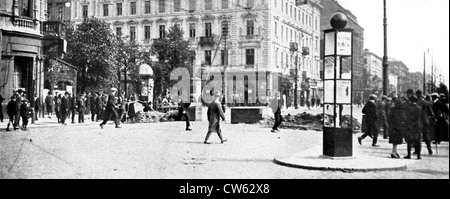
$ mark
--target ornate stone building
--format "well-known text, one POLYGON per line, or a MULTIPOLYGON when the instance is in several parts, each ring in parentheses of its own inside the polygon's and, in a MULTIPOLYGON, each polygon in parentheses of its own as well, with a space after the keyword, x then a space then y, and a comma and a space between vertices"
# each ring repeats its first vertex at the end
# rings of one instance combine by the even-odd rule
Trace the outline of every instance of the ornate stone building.
MULTIPOLYGON (((108 22, 115 33, 126 35, 144 45, 150 45, 157 39, 165 36, 165 32, 172 26, 178 25, 184 30, 186 39, 191 41, 196 53, 195 65, 201 67, 204 73, 212 68, 232 70, 250 74, 259 71, 267 74, 268 85, 266 93, 271 95, 274 74, 282 76, 286 84, 280 89, 285 96, 293 101, 294 83, 293 72, 298 62, 298 92, 302 91, 300 84, 308 79, 311 84, 304 88, 305 93, 317 93, 320 79, 320 4, 314 0, 305 1, 291 0, 172 0, 72 0, 70 9, 65 11, 70 13, 70 20, 76 23, 81 23, 84 18, 93 16, 108 22), (228 21, 228 37, 223 35, 222 25, 224 21, 228 21), (291 51, 292 44, 298 51, 291 51)), ((255 93, 256 86, 244 79, 245 91, 244 97, 246 101, 249 93, 255 93)))

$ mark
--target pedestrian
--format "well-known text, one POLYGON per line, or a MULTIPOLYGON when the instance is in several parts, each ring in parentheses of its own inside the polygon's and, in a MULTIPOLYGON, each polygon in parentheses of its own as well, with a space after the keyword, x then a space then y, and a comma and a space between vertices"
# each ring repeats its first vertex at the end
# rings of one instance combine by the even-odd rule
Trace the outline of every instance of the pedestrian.
POLYGON ((278 128, 281 124, 283 121, 283 119, 281 113, 281 109, 282 103, 280 97, 280 95, 277 91, 274 96, 271 100, 271 107, 272 111, 274 114, 275 121, 271 131, 273 133, 279 132, 278 128))
POLYGON ((77 109, 77 98, 75 92, 72 97, 71 95, 70 99, 69 97, 70 102, 70 106, 71 122, 73 124, 75 124, 75 117, 77 109))
POLYGON ((117 89, 115 88, 111 88, 111 93, 108 97, 107 104, 105 110, 105 114, 103 122, 100 125, 100 126, 103 130, 103 127, 107 122, 110 119, 114 119, 115 123, 115 128, 121 128, 119 125, 119 120, 117 112, 118 107, 116 104, 116 100, 115 95, 117 91, 117 89))
POLYGON ((406 159, 411 159, 411 151, 412 147, 415 147, 415 151, 417 152, 417 159, 421 159, 421 132, 423 129, 422 125, 423 123, 424 115, 422 112, 422 108, 418 104, 419 99, 415 96, 410 96, 409 101, 406 106, 407 114, 406 113, 407 118, 405 127, 406 126, 404 138, 407 143, 407 156, 403 157, 406 159))
POLYGON ((434 128, 434 144, 440 144, 444 135, 445 137, 444 138, 448 139, 449 115, 449 110, 447 100, 445 94, 441 94, 433 93, 432 96, 433 103, 432 108, 436 118, 436 122, 434 128))
POLYGON ((217 90, 215 91, 214 92, 214 98, 213 100, 208 106, 207 114, 207 118, 209 122, 208 132, 205 138, 204 144, 210 144, 208 141, 211 134, 213 133, 217 133, 222 143, 226 142, 227 140, 223 138, 222 133, 220 127, 220 119, 221 117, 224 122, 225 120, 225 116, 222 109, 221 100, 221 92, 217 90))
POLYGON ((3 123, 4 117, 3 113, 3 109, 2 104, 5 99, 1 94, 0 97, 0 122, 3 123))
POLYGON ((90 115, 91 113, 91 101, 92 95, 90 91, 87 96, 85 94, 85 103, 86 101, 85 105, 86 109, 85 110, 85 114, 90 115))
POLYGON ((190 127, 190 122, 189 107, 192 104, 189 102, 182 102, 184 101, 180 99, 180 104, 178 112, 178 115, 180 122, 182 118, 184 115, 186 122, 186 126, 185 130, 188 131, 192 131, 192 129, 190 127))
POLYGON ((20 115, 22 118, 22 129, 23 131, 27 131, 27 127, 29 120, 30 115, 31 117, 31 107, 29 101, 26 99, 24 99, 20 107, 20 115))
POLYGON ((15 117, 18 110, 17 111, 16 97, 14 96, 12 96, 9 101, 6 108, 7 108, 7 112, 6 112, 9 118, 9 120, 7 126, 6 131, 12 131, 9 128, 11 124, 13 125, 13 129, 16 130, 17 130, 17 128, 15 124, 15 117))
POLYGON ((90 105, 91 113, 91 120, 92 122, 96 121, 95 118, 96 114, 98 118, 98 113, 97 102, 96 104, 98 96, 97 93, 93 93, 92 97, 91 95, 91 101, 90 99, 91 103, 90 105))
POLYGON ((37 93, 35 93, 34 102, 34 110, 35 108, 34 114, 35 120, 38 121, 40 110, 41 105, 40 98, 39 98, 37 93))
POLYGON ((388 133, 389 133, 389 143, 393 145, 391 156, 391 158, 397 159, 401 158, 400 157, 398 153, 398 145, 401 145, 403 142, 403 137, 402 133, 405 127, 406 115, 405 107, 402 101, 397 97, 399 96, 396 95, 392 96, 392 102, 389 106, 389 111, 387 116, 388 118, 389 126, 391 127, 388 133))
POLYGON ((55 94, 54 103, 55 101, 55 113, 59 124, 60 122, 61 124, 61 112, 60 114, 61 106, 61 99, 62 97, 60 93, 59 95, 57 91, 55 94))
POLYGON ((48 116, 48 118, 51 119, 52 113, 53 115, 54 103, 53 96, 51 91, 49 91, 45 99, 45 103, 46 107, 45 106, 48 116))
MULTIPOLYGON (((432 104, 428 101, 424 99, 421 89, 416 91, 416 96, 419 100, 417 104, 422 108, 422 114, 424 114, 424 116, 422 126, 423 127, 422 132, 422 137, 426 144, 428 151, 429 155, 432 155, 433 153, 431 145, 431 138, 432 126, 434 125, 435 117, 432 108, 432 104)), ((417 152, 418 151, 414 152, 417 153, 417 152)))
POLYGON ((378 133, 377 122, 378 124, 378 116, 375 101, 377 97, 377 96, 373 94, 369 96, 369 100, 365 105, 363 108, 362 112, 365 116, 364 119, 365 117, 366 132, 360 137, 358 137, 358 141, 360 145, 362 144, 362 140, 366 137, 370 135, 372 135, 373 142, 372 143, 372 147, 379 147, 379 145, 377 145, 378 133))
POLYGON ((18 91, 17 89, 17 93, 16 91, 14 95, 16 98, 16 108, 17 110, 15 118, 15 125, 16 127, 20 127, 20 118, 21 118, 20 114, 20 110, 21 106, 23 103, 23 92, 20 88, 18 91))
POLYGON ((77 100, 77 109, 79 117, 78 118, 78 123, 84 123, 84 117, 86 109, 86 100, 85 95, 87 94, 83 92, 83 93, 80 94, 77 100))
POLYGON ((378 132, 381 132, 381 128, 383 128, 383 139, 388 139, 388 135, 389 127, 387 120, 386 113, 386 106, 387 96, 382 96, 381 100, 377 100, 377 105, 378 123, 378 132))
POLYGON ((308 98, 306 98, 306 105, 308 109, 309 111, 310 109, 310 102, 308 98))
POLYGON ((70 94, 69 92, 65 92, 65 93, 61 100, 61 109, 60 107, 61 115, 61 124, 63 125, 67 125, 66 120, 68 117, 70 105, 70 94))
POLYGON ((124 119, 123 119, 126 113, 125 111, 126 107, 126 103, 127 103, 125 99, 125 92, 121 91, 123 92, 118 96, 117 106, 118 104, 118 117, 119 121, 123 123, 125 122, 124 119))

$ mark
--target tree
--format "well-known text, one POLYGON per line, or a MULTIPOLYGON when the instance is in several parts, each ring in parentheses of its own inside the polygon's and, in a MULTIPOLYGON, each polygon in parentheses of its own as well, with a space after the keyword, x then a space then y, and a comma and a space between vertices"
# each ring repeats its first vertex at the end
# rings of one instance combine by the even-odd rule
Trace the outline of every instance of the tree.
MULTIPOLYGON (((137 43, 133 40, 129 40, 128 37, 124 37, 118 36, 117 39, 117 50, 116 61, 119 67, 118 71, 119 75, 119 82, 122 73, 123 74, 126 86, 128 81, 130 81, 133 83, 137 93, 141 93, 141 83, 139 75, 139 66, 144 63, 150 64, 151 62, 150 57, 151 53, 150 48, 141 45, 137 43), (131 79, 128 79, 126 74, 130 74, 129 75, 131 79)), ((125 85, 125 96, 128 97, 129 95, 127 88, 125 85)))
POLYGON ((96 85, 99 87, 108 87, 108 86, 117 84, 117 67, 115 58, 117 50, 116 38, 109 26, 106 22, 95 18, 89 18, 84 20, 81 24, 69 26, 66 35, 68 46, 68 51, 65 57, 66 61, 80 68, 78 75, 78 83, 80 91, 84 91, 87 86, 92 85, 96 85))
POLYGON ((158 57, 158 62, 154 64, 153 68, 155 75, 155 97, 160 94, 166 93, 164 92, 173 85, 170 80, 170 72, 176 68, 188 68, 192 75, 192 62, 196 53, 191 49, 189 41, 183 39, 184 32, 178 26, 174 26, 170 28, 169 32, 166 37, 155 41, 152 46, 153 53, 158 57))

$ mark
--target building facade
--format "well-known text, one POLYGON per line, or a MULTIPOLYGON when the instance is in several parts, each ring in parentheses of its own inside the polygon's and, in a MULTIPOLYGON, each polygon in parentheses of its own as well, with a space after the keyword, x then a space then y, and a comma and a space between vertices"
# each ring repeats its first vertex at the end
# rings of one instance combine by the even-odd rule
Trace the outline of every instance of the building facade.
MULTIPOLYGON (((119 34, 126 35, 144 45, 151 45, 155 40, 165 36, 170 27, 177 25, 183 29, 187 40, 191 41, 192 47, 196 52, 196 63, 205 72, 213 68, 252 73, 256 71, 267 74, 267 95, 271 95, 273 91, 273 78, 281 75, 280 90, 286 98, 286 106, 291 106, 294 95, 294 79, 298 79, 298 100, 301 96, 300 92, 317 94, 320 77, 320 14, 321 6, 317 1, 271 0, 249 0, 245 1, 235 0, 112 0, 84 0, 76 1, 72 0, 70 10, 70 20, 80 24, 84 18, 94 16, 111 24, 112 30, 119 34), (228 36, 223 35, 222 25, 224 21, 228 21, 228 36), (304 87, 300 86, 307 78, 311 83, 304 87), (298 78, 293 78, 296 66, 298 78)), ((254 93, 257 85, 249 85, 245 83, 245 102, 249 93, 254 93)))
POLYGON ((364 54, 364 58, 363 60, 364 66, 367 71, 370 75, 372 77, 377 76, 378 78, 382 78, 382 58, 374 53, 371 52, 367 49, 365 49, 364 54))
MULTIPOLYGON (((364 55, 364 30, 358 23, 357 18, 351 11, 346 9, 335 0, 320 0, 321 5, 322 4, 323 8, 321 16, 321 30, 333 29, 330 24, 330 20, 335 13, 340 12, 347 16, 348 22, 346 28, 353 30, 353 40, 352 44, 353 50, 353 90, 352 88, 353 95, 353 99, 356 99, 356 95, 363 92, 366 89, 359 86, 363 80, 363 73, 364 61, 363 63, 364 55)), ((324 45, 324 36, 322 35, 321 40, 321 44, 323 48, 324 45)), ((322 55, 325 53, 321 51, 322 55)))
POLYGON ((45 20, 45 12, 46 0, 12 0, 6 1, 2 0, 0 4, 0 94, 8 100, 12 95, 14 90, 23 89, 27 95, 27 97, 32 103, 34 99, 34 95, 43 96, 44 72, 44 36, 41 31, 42 24, 45 20))

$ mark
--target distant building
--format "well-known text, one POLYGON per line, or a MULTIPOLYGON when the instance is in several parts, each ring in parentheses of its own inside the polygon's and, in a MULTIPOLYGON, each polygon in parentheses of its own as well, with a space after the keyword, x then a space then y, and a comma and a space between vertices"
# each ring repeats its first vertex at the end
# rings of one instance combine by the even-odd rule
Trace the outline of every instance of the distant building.
MULTIPOLYGON (((190 40, 193 48, 196 52, 196 59, 195 63, 206 72, 211 67, 224 68, 251 73, 255 71, 264 71, 268 76, 267 94, 272 95, 274 74, 281 75, 280 88, 281 92, 286 96, 289 106, 293 104, 294 90, 295 63, 298 63, 298 85, 299 98, 303 97, 303 101, 314 96, 320 96, 319 91, 322 90, 320 80, 320 70, 321 66, 320 55, 320 24, 322 7, 318 0, 285 0, 281 1, 253 0, 242 1, 238 0, 140 0, 101 1, 97 0, 71 0, 70 15, 70 21, 81 23, 84 18, 93 16, 109 23, 114 32, 126 36, 144 45, 150 45, 156 40, 165 36, 165 32, 171 27, 177 25, 185 31, 185 39, 190 40), (227 44, 225 49, 222 27, 222 21, 229 21, 229 34, 226 38, 227 44)), ((245 96, 254 92, 256 85, 246 85, 245 96)), ((59 11, 51 16, 59 16, 61 4, 53 11, 59 11)))
POLYGON ((383 78, 382 73, 382 58, 374 53, 370 52, 367 48, 364 52, 364 60, 363 58, 364 67, 371 76, 371 77, 376 76, 379 78, 383 78))
POLYGON ((409 90, 408 84, 409 78, 409 70, 405 63, 404 63, 401 61, 396 60, 392 59, 389 59, 389 74, 392 74, 397 76, 398 77, 397 88, 397 92, 399 93, 403 93, 407 91, 408 88, 409 90))

